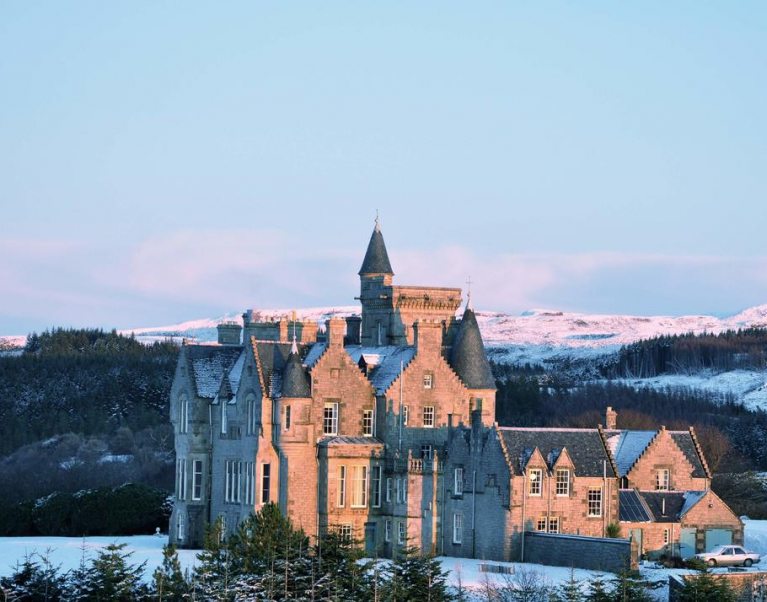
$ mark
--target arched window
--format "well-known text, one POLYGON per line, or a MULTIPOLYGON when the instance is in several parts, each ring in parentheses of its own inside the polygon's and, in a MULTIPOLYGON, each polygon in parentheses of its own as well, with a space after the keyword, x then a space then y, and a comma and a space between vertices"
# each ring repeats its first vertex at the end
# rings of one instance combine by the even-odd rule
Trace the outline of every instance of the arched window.
POLYGON ((246 434, 251 435, 256 434, 257 430, 258 419, 256 397, 251 393, 246 398, 247 419, 246 424, 246 434))
POLYGON ((183 541, 185 538, 185 515, 184 511, 180 511, 177 516, 177 526, 176 524, 177 531, 176 535, 178 541, 183 541))

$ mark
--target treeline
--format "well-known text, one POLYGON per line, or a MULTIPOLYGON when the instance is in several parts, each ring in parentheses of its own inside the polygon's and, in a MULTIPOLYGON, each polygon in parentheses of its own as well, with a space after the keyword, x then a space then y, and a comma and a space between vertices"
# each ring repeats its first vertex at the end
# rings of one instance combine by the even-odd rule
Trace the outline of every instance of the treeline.
POLYGON ((142 344, 132 338, 96 329, 55 329, 39 334, 31 334, 21 355, 0 357, 0 456, 5 456, 24 445, 69 432, 91 435, 110 434, 125 426, 135 432, 167 422, 168 397, 179 350, 176 345, 169 343, 142 344))
POLYGON ((767 365, 767 329, 759 328, 750 328, 738 330, 731 330, 718 334, 687 334, 662 336, 641 341, 622 347, 616 360, 601 367, 602 375, 606 378, 645 378, 670 373, 687 374, 703 370, 726 371, 738 369, 764 369, 767 365))

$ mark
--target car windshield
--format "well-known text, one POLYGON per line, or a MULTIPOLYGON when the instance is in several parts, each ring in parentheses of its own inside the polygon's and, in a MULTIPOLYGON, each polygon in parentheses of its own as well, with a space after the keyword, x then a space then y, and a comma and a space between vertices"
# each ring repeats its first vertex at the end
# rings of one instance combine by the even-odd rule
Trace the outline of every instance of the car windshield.
POLYGON ((709 552, 710 554, 717 555, 721 555, 725 554, 728 548, 727 549, 724 545, 719 547, 715 548, 709 552))

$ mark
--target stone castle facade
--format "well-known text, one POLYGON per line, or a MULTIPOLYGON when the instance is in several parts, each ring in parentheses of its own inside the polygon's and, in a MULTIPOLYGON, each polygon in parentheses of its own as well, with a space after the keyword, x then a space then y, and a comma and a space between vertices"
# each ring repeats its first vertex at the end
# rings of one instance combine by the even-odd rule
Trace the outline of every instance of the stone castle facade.
POLYGON ((693 432, 640 434, 615 428, 615 415, 608 415, 608 429, 505 429, 495 424, 496 387, 471 303, 455 318, 462 301, 460 289, 396 285, 382 234, 376 223, 359 273, 361 316, 328 319, 324 329, 308 320, 256 321, 253 312, 245 312, 243 324, 221 324, 218 345, 184 345, 176 370, 170 402, 177 460, 175 504, 170 525, 170 541, 184 547, 201 547, 206 525, 221 519, 228 532, 263 504, 273 502, 311 537, 332 528, 363 543, 368 553, 389 557, 399 545, 414 545, 426 552, 506 560, 524 558, 524 531, 535 530, 603 537, 614 523, 636 537, 647 530, 647 545, 677 546, 684 527, 694 549, 706 548, 709 531, 716 530, 716 540, 742 541, 742 523, 709 491, 710 475, 693 432), (665 514, 654 513, 647 496, 660 499, 665 514), (687 515, 704 515, 703 524, 683 524, 687 515), (644 513, 626 513, 622 504, 638 503, 644 513), (663 495, 678 513, 666 515, 663 495), (692 512, 705 499, 707 512, 692 512))

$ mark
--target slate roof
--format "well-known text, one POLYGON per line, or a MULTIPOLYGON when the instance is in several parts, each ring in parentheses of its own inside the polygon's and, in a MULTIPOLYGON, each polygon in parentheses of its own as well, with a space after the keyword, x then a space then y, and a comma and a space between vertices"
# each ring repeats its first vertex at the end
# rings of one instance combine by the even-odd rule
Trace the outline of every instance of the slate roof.
POLYGON ((524 470, 534 449, 538 448, 545 459, 559 457, 562 448, 566 448, 573 463, 576 476, 603 476, 605 465, 607 477, 615 477, 612 466, 598 430, 594 429, 521 428, 501 427, 498 431, 511 460, 517 465, 510 467, 514 474, 518 474, 524 470))
POLYGON ((326 343, 314 343, 310 348, 303 360, 303 364, 306 368, 310 369, 314 367, 314 366, 322 355, 327 347, 326 343))
POLYGON ((381 231, 377 224, 371 236, 362 265, 358 273, 359 275, 368 274, 386 274, 393 275, 393 271, 389 259, 387 251, 381 231))
POLYGON ((357 345, 346 346, 346 351, 355 363, 359 363, 360 358, 364 356, 369 360, 375 355, 376 365, 368 372, 367 377, 373 386, 377 395, 383 395, 400 374, 402 367, 406 367, 415 356, 415 346, 397 346, 365 347, 357 345))
POLYGON ((320 439, 317 445, 324 447, 333 446, 348 445, 383 446, 383 442, 373 437, 351 436, 328 436, 320 439))
POLYGON ((652 513, 654 522, 678 522, 681 517, 681 512, 685 504, 685 492, 642 492, 640 493, 652 513), (665 499, 665 514, 663 502, 665 499))
POLYGON ((496 385, 484 347, 474 311, 467 307, 464 313, 457 333, 453 342, 450 359, 450 364, 466 387, 470 389, 495 389, 496 385))
MULTIPOLYGON (((291 343, 273 342, 264 341, 255 343, 258 351, 261 368, 265 382, 269 389, 268 394, 272 399, 283 396, 287 396, 283 391, 285 384, 284 371, 288 363, 288 359, 290 355, 291 343)), ((307 349, 306 345, 298 345, 299 364, 299 368, 304 371, 300 358, 301 355, 306 353, 307 349)), ((308 395, 295 395, 295 397, 304 397, 308 395)), ((296 382, 291 382, 290 386, 294 386, 296 382)))
POLYGON ((688 431, 672 431, 670 434, 673 440, 682 451, 687 459, 693 466, 692 477, 705 478, 707 475, 695 446, 691 433, 688 431))
POLYGON ((627 522, 651 522, 653 518, 651 511, 637 491, 632 489, 619 490, 619 520, 627 522))
POLYGON ((309 377, 305 369, 302 364, 298 353, 291 352, 288 359, 282 374, 281 389, 281 396, 289 398, 306 398, 311 396, 311 389, 309 377))
POLYGON ((608 445, 615 460, 619 475, 621 477, 625 476, 639 457, 647 447, 656 434, 656 431, 635 431, 624 430, 620 431, 605 431, 608 445))
POLYGON ((217 396, 221 388, 223 378, 234 366, 243 350, 242 346, 216 345, 187 345, 185 351, 191 368, 190 372, 193 378, 197 396, 203 398, 212 399, 217 396))

